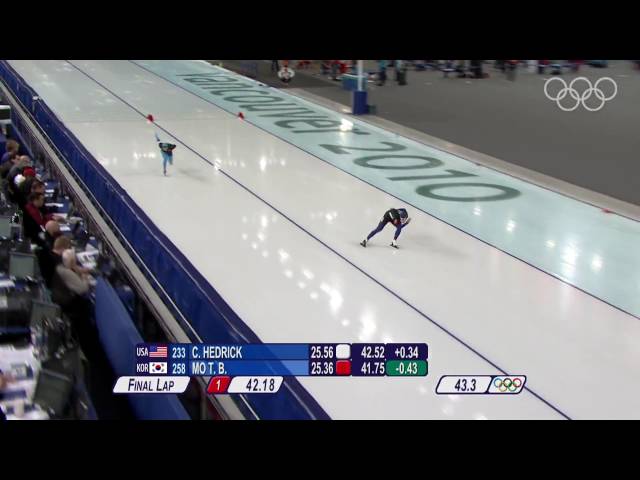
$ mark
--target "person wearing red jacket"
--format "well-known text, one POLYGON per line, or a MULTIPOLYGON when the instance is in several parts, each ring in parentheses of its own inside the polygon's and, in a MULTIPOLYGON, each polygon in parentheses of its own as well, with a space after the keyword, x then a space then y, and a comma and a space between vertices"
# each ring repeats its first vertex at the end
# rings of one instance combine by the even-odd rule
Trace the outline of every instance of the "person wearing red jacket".
POLYGON ((39 234, 44 231, 44 228, 47 222, 51 220, 59 220, 59 217, 53 214, 43 214, 41 210, 44 205, 44 195, 41 193, 33 193, 28 196, 28 201, 24 207, 23 230, 24 237, 28 238, 36 242, 39 238, 39 234))

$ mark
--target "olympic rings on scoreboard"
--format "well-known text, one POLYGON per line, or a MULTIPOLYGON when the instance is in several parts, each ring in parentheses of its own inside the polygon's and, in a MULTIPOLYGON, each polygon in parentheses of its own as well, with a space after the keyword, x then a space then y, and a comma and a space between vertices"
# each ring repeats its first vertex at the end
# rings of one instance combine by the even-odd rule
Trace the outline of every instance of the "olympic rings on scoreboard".
POLYGON ((505 377, 507 378, 496 377, 493 381, 493 386, 501 393, 513 393, 519 390, 523 383, 522 379, 518 377, 511 379, 513 378, 505 377))
POLYGON ((611 77, 603 77, 597 80, 593 86, 591 82, 587 77, 576 77, 567 85, 564 79, 557 77, 553 77, 546 80, 544 86, 544 92, 546 97, 550 100, 555 101, 558 107, 562 110, 568 112, 574 111, 581 105, 587 110, 593 112, 601 110, 604 106, 606 102, 611 100, 617 95, 618 91, 617 83, 611 77), (607 97, 600 87, 602 81, 609 81, 613 87, 613 93, 607 97), (552 96, 547 89, 553 81, 560 82, 562 87, 556 95, 552 96), (560 102, 568 95, 575 101, 574 106, 566 107, 560 102), (595 107, 591 107, 587 105, 586 101, 590 99, 594 95, 600 101, 599 105, 595 107), (581 94, 574 86, 577 82, 581 82, 587 84, 586 88, 581 94))

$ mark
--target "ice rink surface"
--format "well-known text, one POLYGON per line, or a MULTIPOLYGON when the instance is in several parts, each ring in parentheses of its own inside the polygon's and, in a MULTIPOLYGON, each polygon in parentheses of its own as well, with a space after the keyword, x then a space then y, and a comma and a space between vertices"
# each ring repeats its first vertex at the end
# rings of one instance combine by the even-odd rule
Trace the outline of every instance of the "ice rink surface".
MULTIPOLYGON (((521 193, 512 200, 450 202, 443 207, 436 198, 415 208, 399 201, 404 195, 381 187, 376 179, 313 153, 295 140, 270 133, 250 111, 246 121, 238 119, 230 107, 210 101, 176 82, 177 72, 206 74, 213 78, 234 74, 196 61, 163 62, 162 72, 156 61, 10 61, 11 65, 38 93, 46 103, 263 342, 426 342, 429 346, 429 375, 421 378, 298 378, 331 418, 640 418, 640 322, 636 311, 640 288, 637 246, 638 226, 623 218, 606 225, 589 212, 576 221, 585 204, 541 189, 533 197, 551 208, 557 202, 558 215, 542 219, 530 205, 527 188, 494 171, 495 180, 521 193), (441 374, 527 374, 527 389, 517 396, 440 396, 433 393, 441 374), (575 249, 543 258, 538 253, 521 261, 516 243, 531 241, 512 234, 516 228, 538 230, 542 221, 545 235, 560 246, 569 239, 575 249), (365 250, 359 244, 388 208, 406 206, 413 220, 399 238, 400 250, 388 247, 394 229, 388 226, 365 250), (177 145, 174 164, 164 178, 155 134, 177 145), (573 277, 559 278, 567 264, 574 267, 573 277), (576 259, 585 256, 588 252, 590 267, 582 269, 576 259), (616 284, 627 282, 624 295, 616 296, 616 284), (589 248, 600 244, 597 262, 589 248), (498 230, 494 225, 498 216, 504 226, 498 230), (155 125, 144 118, 152 112, 155 125)), ((335 130, 322 132, 324 144, 366 147, 365 136, 335 130)), ((413 151, 408 158, 399 158, 409 168, 419 155, 413 151)))

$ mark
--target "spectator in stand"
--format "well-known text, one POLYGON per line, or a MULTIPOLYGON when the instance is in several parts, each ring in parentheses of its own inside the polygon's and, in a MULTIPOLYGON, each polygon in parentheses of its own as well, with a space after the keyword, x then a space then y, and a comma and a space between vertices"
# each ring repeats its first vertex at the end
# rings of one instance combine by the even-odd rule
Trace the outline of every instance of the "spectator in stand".
POLYGON ((11 183, 17 174, 22 174, 23 169, 30 167, 32 168, 32 163, 30 158, 26 155, 18 156, 18 161, 14 165, 9 171, 7 178, 11 183))
POLYGON ((27 195, 31 193, 38 193, 44 195, 45 193, 45 183, 40 180, 36 178, 31 184, 30 190, 29 191, 27 195))
POLYGON ((89 361, 94 362, 96 353, 101 351, 100 341, 97 330, 92 324, 93 307, 87 295, 89 291, 91 278, 88 270, 77 265, 75 250, 67 249, 62 254, 62 262, 56 266, 51 286, 52 300, 60 306, 63 312, 69 319, 72 325, 72 331, 82 347, 89 357, 89 361))
POLYGON ((538 60, 538 74, 544 74, 545 72, 546 67, 549 63, 549 60, 538 60))
POLYGON ((16 202, 20 209, 24 208, 34 182, 39 181, 35 176, 35 171, 32 167, 28 167, 23 170, 22 175, 23 180, 18 182, 19 175, 14 179, 15 187, 14 191, 14 195, 16 202))
POLYGON ((39 183, 43 183, 35 176, 35 171, 32 167, 31 169, 26 169, 23 173, 25 180, 19 188, 19 194, 26 198, 32 191, 32 185, 39 183))
POLYGON ((51 220, 58 220, 57 216, 53 214, 47 214, 43 215, 41 209, 44 205, 44 195, 39 193, 31 193, 29 197, 24 209, 23 228, 24 237, 29 239, 42 246, 43 240, 40 236, 47 222, 51 220))
POLYGON ((396 60, 395 63, 396 80, 399 85, 407 85, 406 79, 407 71, 407 63, 402 60, 396 60))
POLYGON ((63 235, 62 234, 59 223, 54 220, 49 220, 45 225, 45 234, 44 232, 45 242, 46 246, 50 249, 53 249, 54 241, 63 235))
MULTIPOLYGON (((23 212, 25 208, 29 195, 33 193, 45 194, 45 184, 35 177, 31 176, 29 171, 25 168, 26 177, 24 177, 24 181, 19 181, 21 176, 17 176, 13 181, 19 183, 16 196, 18 205, 23 212)), ((51 213, 49 207, 43 206, 40 210, 43 215, 51 213)))
MULTIPOLYGON (((34 193, 42 195, 46 198, 45 193, 45 186, 44 182, 38 180, 32 183, 30 193, 34 193)), ((50 214, 54 214, 54 216, 56 212, 54 207, 49 207, 44 205, 40 209, 43 216, 50 214)))
POLYGON ((378 65, 379 69, 378 74, 378 86, 384 86, 384 85, 386 81, 386 76, 387 60, 378 60, 378 65))
POLYGON ((66 249, 62 254, 62 262, 56 266, 51 285, 52 301, 58 304, 67 317, 71 320, 74 330, 79 334, 81 342, 91 335, 91 329, 88 321, 91 314, 91 307, 90 302, 85 295, 90 289, 90 278, 88 270, 77 265, 75 251, 72 249, 66 249))
POLYGON ((9 171, 7 178, 7 193, 9 200, 13 203, 18 203, 18 188, 17 184, 24 180, 23 172, 28 168, 32 168, 32 164, 30 158, 27 156, 20 156, 17 162, 9 171), (16 177, 19 180, 16 182, 16 177))
POLYGON ((20 205, 19 191, 22 184, 26 179, 23 175, 19 173, 13 178, 13 182, 7 184, 7 193, 8 193, 7 197, 12 203, 20 205))
POLYGON ((52 298, 55 303, 59 303, 63 308, 68 302, 58 300, 64 300, 56 287, 64 287, 73 294, 78 295, 83 295, 88 292, 90 286, 88 270, 77 265, 76 256, 75 251, 71 248, 62 251, 62 262, 57 265, 55 270, 54 279, 52 286, 52 298))
POLYGON ((331 60, 331 79, 335 81, 339 81, 338 77, 337 79, 338 72, 340 68, 340 64, 339 60, 331 60))
MULTIPOLYGON (((35 193, 40 194, 46 197, 45 193, 46 189, 44 182, 37 180, 32 183, 31 189, 30 193, 35 193)), ((63 218, 56 215, 56 206, 49 207, 44 204, 40 209, 43 216, 48 216, 46 215, 52 214, 57 217, 57 221, 62 221, 62 223, 66 223, 61 219, 63 218)))
POLYGON ((483 72, 482 68, 483 62, 482 60, 470 60, 470 70, 473 76, 473 78, 483 78, 483 72))
POLYGON ((5 163, 9 161, 14 156, 18 155, 20 146, 15 140, 9 139, 6 143, 6 150, 1 159, 0 160, 0 165, 5 163))
POLYGON ((10 156, 8 161, 5 162, 0 165, 0 177, 6 180, 11 169, 16 166, 20 159, 19 155, 14 153, 10 156))
POLYGON ((68 237, 61 235, 54 240, 52 248, 45 247, 38 250, 37 255, 41 273, 47 287, 51 288, 52 282, 56 267, 62 262, 62 255, 64 251, 72 247, 72 242, 68 237))

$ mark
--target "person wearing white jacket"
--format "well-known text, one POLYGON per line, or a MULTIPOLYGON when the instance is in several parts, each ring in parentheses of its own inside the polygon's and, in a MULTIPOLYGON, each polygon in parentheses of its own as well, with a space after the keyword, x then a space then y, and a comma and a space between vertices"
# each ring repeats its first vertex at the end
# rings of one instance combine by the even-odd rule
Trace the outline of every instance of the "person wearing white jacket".
POLYGON ((83 295, 88 292, 90 286, 88 272, 87 270, 77 265, 75 251, 72 249, 66 249, 62 255, 62 263, 56 267, 56 273, 60 278, 65 286, 72 292, 77 295, 83 295))
POLYGON ((53 302, 59 304, 63 313, 71 322, 73 330, 83 349, 95 350, 97 342, 95 329, 92 325, 92 304, 86 295, 90 289, 90 278, 87 270, 77 265, 75 252, 72 248, 62 252, 62 261, 56 265, 51 287, 51 295, 53 302))

